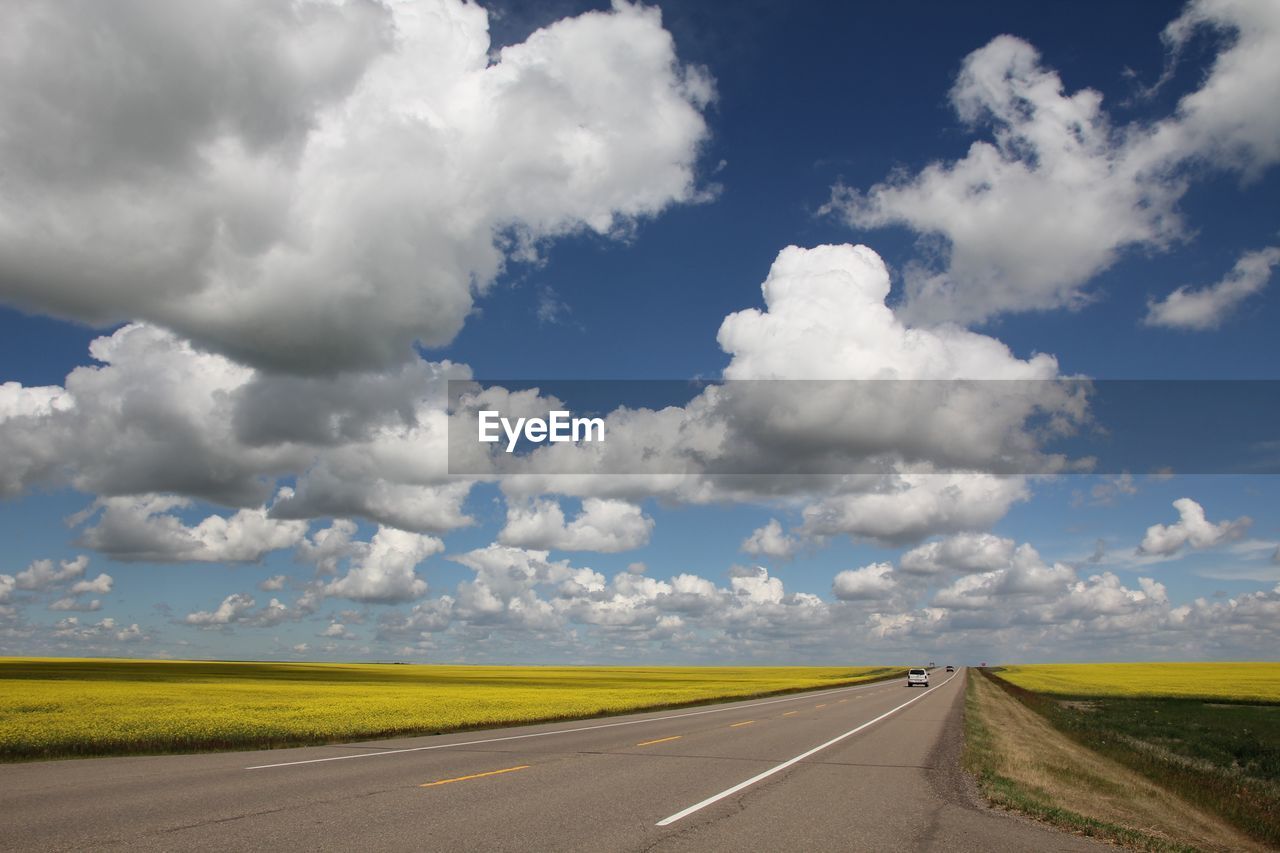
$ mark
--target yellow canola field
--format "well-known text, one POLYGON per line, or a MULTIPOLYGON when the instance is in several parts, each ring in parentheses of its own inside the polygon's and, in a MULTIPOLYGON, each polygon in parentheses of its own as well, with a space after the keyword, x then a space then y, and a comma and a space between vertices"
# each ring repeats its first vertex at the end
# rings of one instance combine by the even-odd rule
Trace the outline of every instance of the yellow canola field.
POLYGON ((1215 699, 1242 702, 1280 703, 1280 662, 1200 663, 1163 663, 1059 664, 1013 665, 1002 668, 995 674, 1015 685, 1036 692, 1068 696, 1184 698, 1215 699))
POLYGON ((0 658, 0 761, 77 756, 263 748, 455 731, 462 729, 586 717, 815 688, 834 687, 903 674, 903 667, 500 667, 379 664, 340 664, 0 658))

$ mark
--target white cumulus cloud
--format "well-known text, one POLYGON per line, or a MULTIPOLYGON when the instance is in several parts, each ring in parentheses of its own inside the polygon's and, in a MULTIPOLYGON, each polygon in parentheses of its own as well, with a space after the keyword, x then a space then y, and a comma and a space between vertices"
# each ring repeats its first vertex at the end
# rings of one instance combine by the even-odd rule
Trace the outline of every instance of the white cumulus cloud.
POLYGON ((102 604, 100 600, 94 599, 86 601, 73 596, 67 596, 56 600, 48 606, 48 610, 63 612, 69 611, 78 612, 95 612, 101 610, 102 604))
POLYGON ((805 508, 803 529, 810 537, 846 534, 887 544, 906 544, 937 534, 955 532, 990 526, 1004 516, 1015 503, 1030 497, 1024 477, 994 475, 977 472, 911 472, 887 478, 871 490, 827 497, 805 508))
POLYGON ((899 561, 899 570, 908 574, 929 576, 944 573, 964 573, 990 571, 1009 565, 1014 552, 1015 544, 1013 540, 986 533, 966 533, 957 534, 941 540, 925 543, 904 553, 899 561))
POLYGON ((701 112, 714 95, 707 74, 680 63, 656 8, 625 4, 561 20, 491 54, 486 10, 460 0, 280 4, 211 0, 195 7, 141 3, 22 4, 10 10, 1 36, 0 163, 7 189, 0 201, 0 298, 27 309, 98 323, 144 318, 248 363, 307 373, 387 366, 410 359, 412 342, 446 345, 510 257, 533 258, 541 241, 582 230, 610 236, 670 205, 698 198, 693 164, 708 131, 701 112))
POLYGON ((524 548, 612 553, 639 548, 647 543, 654 525, 653 520, 643 514, 638 506, 625 501, 586 497, 582 502, 581 512, 567 524, 560 504, 552 499, 536 500, 525 506, 508 505, 506 524, 497 538, 500 543, 524 548))
POLYGON ((17 574, 14 580, 15 587, 20 590, 43 591, 60 584, 83 577, 90 560, 87 556, 81 555, 71 560, 63 560, 56 564, 51 559, 38 559, 29 564, 27 568, 17 574))
POLYGON ((104 573, 99 573, 96 577, 91 580, 82 580, 77 582, 71 586, 70 591, 72 595, 78 595, 86 593, 107 594, 112 590, 114 581, 111 575, 104 573))
POLYGON ((236 593, 227 596, 213 611, 197 611, 187 614, 183 621, 188 625, 205 628, 226 626, 241 620, 251 611, 255 604, 255 600, 247 594, 236 593))
POLYGON ((545 446, 527 455, 494 460, 498 471, 520 474, 501 481, 508 497, 531 499, 546 493, 634 500, 654 495, 684 503, 813 498, 804 512, 803 536, 815 538, 843 534, 895 543, 988 526, 1029 493, 1018 471, 1065 469, 1072 461, 1040 451, 1045 433, 1032 428, 1032 419, 1067 433, 1089 419, 1087 401, 1079 385, 1062 381, 1055 358, 1044 353, 1020 360, 998 339, 955 327, 918 328, 905 325, 888 305, 889 274, 881 258, 866 246, 787 247, 779 253, 763 285, 764 307, 735 312, 724 319, 717 339, 731 359, 723 374, 730 383, 709 387, 684 406, 657 410, 622 407, 607 415, 607 443, 545 446))
POLYGON ((778 519, 771 519, 767 524, 757 529, 741 543, 740 549, 745 553, 755 556, 771 557, 783 560, 791 560, 801 545, 800 540, 784 533, 778 519))
POLYGON ((372 603, 393 603, 413 600, 425 594, 429 585, 416 574, 416 567, 428 557, 444 550, 443 542, 436 537, 380 526, 376 533, 353 561, 345 575, 325 585, 324 590, 327 595, 372 603))
MULTIPOLYGON (((106 525, 98 534, 104 547, 142 553, 154 545, 165 554, 196 534, 179 531, 164 510, 186 507, 190 498, 251 510, 225 522, 212 517, 197 534, 215 539, 243 534, 269 539, 300 528, 274 521, 300 521, 320 516, 358 516, 418 532, 440 532, 472 523, 460 508, 472 484, 447 475, 445 385, 448 378, 468 376, 466 368, 447 362, 416 361, 380 377, 350 373, 324 378, 285 377, 241 367, 225 357, 200 351, 187 341, 154 326, 133 323, 90 343, 90 354, 102 364, 75 368, 61 387, 27 388, 8 382, 0 401, 0 494, 17 496, 34 488, 68 486, 103 497, 106 525), (286 491, 278 486, 285 476, 296 480, 286 491), (274 496, 267 519, 260 508, 274 496), (173 504, 146 512, 157 501, 173 504), (145 521, 138 513, 158 516, 145 521)), ((230 538, 219 547, 236 548, 230 538)))
POLYGON ((83 530, 78 542, 121 561, 256 562, 271 551, 292 548, 303 540, 307 527, 306 521, 285 521, 269 518, 267 507, 240 510, 228 517, 211 514, 190 527, 170 510, 189 508, 193 502, 184 498, 160 495, 100 498, 89 511, 91 517, 100 508, 102 512, 96 523, 83 530))
POLYGON ((893 564, 886 562, 882 562, 869 565, 858 569, 841 571, 834 579, 832 589, 838 599, 846 601, 889 598, 897 589, 893 564))
POLYGON ((1271 277, 1273 268, 1280 263, 1280 247, 1269 247, 1242 255, 1228 274, 1217 283, 1196 290, 1183 285, 1161 299, 1149 301, 1147 314, 1144 321, 1147 325, 1194 330, 1216 329, 1242 301, 1263 289, 1271 277))
POLYGON ((1203 507, 1192 498, 1182 498, 1172 502, 1179 515, 1179 520, 1171 525, 1156 524, 1149 527, 1138 549, 1139 554, 1158 556, 1173 556, 1185 546, 1195 549, 1209 548, 1241 536, 1253 521, 1248 517, 1216 523, 1208 521, 1203 507))
POLYGON ((903 224, 922 234, 943 238, 941 257, 912 264, 906 271, 906 317, 920 322, 978 322, 1001 313, 1078 306, 1093 298, 1087 284, 1096 274, 1113 265, 1127 247, 1161 249, 1187 236, 1176 205, 1191 184, 1189 166, 1204 164, 1253 176, 1280 159, 1280 124, 1268 94, 1280 86, 1280 66, 1272 59, 1280 47, 1280 13, 1274 4, 1218 0, 1193 0, 1163 34, 1174 56, 1200 27, 1228 36, 1200 87, 1181 98, 1174 113, 1151 125, 1115 126, 1102 106, 1102 94, 1086 88, 1071 93, 1033 46, 1015 36, 1001 35, 966 57, 949 99, 957 115, 970 128, 990 128, 991 138, 975 141, 960 160, 930 163, 916 173, 897 176, 863 191, 837 185, 829 207, 859 229, 903 224))

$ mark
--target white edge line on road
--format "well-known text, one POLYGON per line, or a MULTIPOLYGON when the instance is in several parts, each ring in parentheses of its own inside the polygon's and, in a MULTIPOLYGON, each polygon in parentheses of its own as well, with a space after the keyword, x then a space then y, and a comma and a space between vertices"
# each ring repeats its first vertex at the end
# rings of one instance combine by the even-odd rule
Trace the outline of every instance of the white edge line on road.
POLYGON ((662 721, 728 711, 739 711, 749 708, 789 701, 798 701, 831 694, 884 686, 897 678, 883 680, 820 692, 809 692, 758 702, 748 705, 735 704, 729 707, 720 707, 664 716, 531 733, 468 741, 397 749, 386 749, 375 752, 351 754, 247 767, 245 770, 259 770, 413 752, 452 748, 586 731, 662 721))
POLYGON ((955 677, 954 673, 950 678, 877 717, 826 742, 706 799, 657 822, 656 826, 666 826, 676 822, 702 809, 736 793, 805 759, 869 727, 924 697, 937 688, 943 686, 955 677))

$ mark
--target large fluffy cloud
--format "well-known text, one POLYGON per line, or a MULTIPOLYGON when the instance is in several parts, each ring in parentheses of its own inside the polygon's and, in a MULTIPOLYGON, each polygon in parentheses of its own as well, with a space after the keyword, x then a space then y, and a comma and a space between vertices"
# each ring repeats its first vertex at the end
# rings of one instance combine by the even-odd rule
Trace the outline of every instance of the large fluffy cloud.
MULTIPOLYGON (((1039 450, 1044 436, 1087 418, 1084 385, 1061 381, 1052 356, 1018 359, 998 339, 955 328, 921 329, 905 326, 885 304, 890 282, 882 260, 865 246, 782 250, 764 285, 765 309, 748 309, 726 317, 718 339, 729 354, 726 385, 709 387, 684 406, 660 410, 620 408, 608 416, 608 441, 589 445, 554 445, 525 456, 480 458, 476 476, 499 476, 514 505, 507 542, 543 547, 616 551, 646 542, 648 523, 633 505, 650 494, 689 503, 819 496, 835 499, 806 515, 806 529, 816 537, 842 532, 895 542, 939 532, 979 528, 998 517, 1025 492, 1019 476, 995 478, 993 472, 1057 469, 1067 461, 1039 450), (544 496, 556 493, 604 501, 585 505, 583 517, 568 522, 544 496)), ((296 377, 242 366, 152 325, 132 324, 93 342, 91 352, 102 364, 73 369, 62 386, 29 388, 8 382, 0 391, 0 491, 14 496, 34 487, 70 486, 118 503, 85 538, 112 553, 143 555, 148 550, 106 535, 123 531, 123 507, 158 495, 201 499, 245 509, 245 523, 278 491, 258 531, 294 537, 296 529, 267 522, 356 516, 419 533, 440 533, 472 523, 462 508, 472 482, 449 472, 453 462, 445 380, 470 376, 465 365, 417 360, 380 374, 342 373, 327 377, 296 377)), ((531 392, 479 387, 464 403, 532 414, 550 401, 531 392)), ((146 524, 153 540, 159 527, 175 525, 158 510, 146 524)), ((170 558, 175 548, 158 546, 150 552, 170 558)))
POLYGON ((1022 596, 1045 597, 1060 591, 1076 580, 1075 570, 1062 563, 1047 564, 1032 546, 1025 543, 1013 551, 1003 567, 989 571, 964 575, 936 593, 933 606, 960 610, 989 609, 999 600, 1022 596))
POLYGON ((255 601, 250 595, 237 593, 228 596, 212 611, 197 611, 187 614, 183 621, 188 625, 204 628, 227 626, 245 618, 255 605, 255 601))
POLYGON ((1251 523, 1251 519, 1247 517, 1215 523, 1208 521, 1203 507, 1192 498, 1182 498, 1172 502, 1179 515, 1179 520, 1172 525, 1156 524, 1148 528, 1138 550, 1142 554, 1157 556, 1173 556, 1185 546, 1197 549, 1212 547, 1241 536, 1251 523))
POLYGON ((323 589, 326 594, 362 602, 379 603, 397 603, 419 598, 427 592, 428 584, 416 574, 416 568, 426 558, 443 550, 443 542, 436 537, 413 533, 382 526, 368 543, 361 543, 353 548, 352 564, 345 575, 327 584, 323 589))
POLYGON ((899 561, 899 569, 904 573, 927 576, 945 573, 961 573, 991 571, 1010 564, 1016 546, 1013 540, 986 533, 960 533, 941 540, 925 543, 904 553, 899 561))
POLYGON ((233 626, 242 625, 252 627, 274 627, 284 622, 296 620, 315 611, 304 597, 292 609, 273 596, 265 605, 255 610, 256 600, 246 593, 233 593, 225 598, 215 609, 208 611, 194 611, 179 620, 179 624, 210 630, 228 630, 233 626))
MULTIPOLYGON (((954 327, 916 328, 904 324, 887 305, 889 276, 882 259, 866 246, 786 247, 776 259, 763 286, 764 309, 744 309, 725 318, 717 339, 731 358, 723 373, 728 383, 707 388, 685 405, 656 410, 621 407, 607 416, 607 442, 546 446, 526 455, 491 454, 494 467, 476 470, 507 473, 502 486, 511 498, 528 499, 545 492, 632 500, 652 494, 692 503, 723 500, 819 498, 805 512, 804 532, 813 538, 845 533, 894 543, 988 526, 1028 493, 1021 472, 1062 469, 1070 461, 1041 451, 1044 437, 1078 426, 1088 418, 1084 385, 1061 381, 1055 359, 1043 354, 1020 360, 997 339, 954 327)), ((491 390, 461 400, 465 410, 494 404, 491 390)), ((780 546, 782 539, 751 541, 751 549, 780 546)))
POLYGON ((531 550, 495 544, 455 557, 456 561, 476 572, 475 579, 458 584, 455 609, 460 618, 477 625, 506 625, 519 630, 553 630, 562 627, 561 617, 551 603, 537 594, 538 586, 553 586, 570 595, 603 588, 604 578, 589 568, 575 569, 567 560, 550 561, 546 550, 531 550))
MULTIPOLYGON (((920 546, 902 555, 897 570, 885 564, 843 575, 845 583, 902 573, 907 577, 968 566, 973 570, 949 577, 949 583, 931 592, 918 586, 908 599, 894 599, 894 607, 871 613, 858 629, 892 647, 966 649, 1014 660, 1062 659, 1067 648, 1074 657, 1114 658, 1117 646, 1135 659, 1161 659, 1229 657, 1280 640, 1274 617, 1280 607, 1280 588, 1175 604, 1164 585, 1151 577, 1138 577, 1135 584, 1108 570, 1082 577, 1077 567, 1061 561, 1047 562, 1032 545, 985 535, 966 534, 920 546), (902 572, 910 564, 916 572, 902 572)), ((1196 528, 1211 539, 1223 535, 1226 525, 1203 526, 1192 522, 1184 533, 1196 528)))
POLYGON ((501 543, 526 548, 577 551, 620 552, 640 547, 648 542, 654 524, 652 519, 643 515, 639 507, 624 501, 589 498, 582 501, 582 512, 568 523, 558 502, 548 499, 536 500, 527 506, 514 505, 508 506, 507 521, 498 538, 501 543))
POLYGON ((1000 313, 1080 305, 1091 297, 1087 283, 1131 245, 1159 249, 1185 236, 1176 205, 1188 187, 1187 165, 1204 163, 1253 174, 1280 160, 1280 125, 1266 95, 1280 85, 1280 68, 1272 58, 1280 46, 1280 13, 1274 5, 1228 0, 1194 0, 1163 34, 1175 54, 1201 26, 1232 36, 1200 87, 1182 98, 1174 114, 1151 126, 1113 127, 1098 92, 1087 89, 1068 94, 1059 74, 1045 67, 1033 46, 1013 36, 1000 36, 967 57, 949 97, 958 117, 970 127, 989 126, 992 139, 973 142, 964 158, 932 163, 915 174, 892 178, 863 192, 838 185, 829 206, 860 229, 902 224, 919 233, 943 237, 945 248, 937 263, 919 263, 906 270, 906 316, 919 321, 980 321, 1000 313))
MULTIPOLYGON (((106 513, 96 532, 85 533, 113 553, 146 552, 109 533, 143 534, 137 519, 125 525, 127 513, 149 515, 147 538, 154 541, 159 527, 175 525, 161 513, 194 498, 248 509, 220 534, 212 529, 223 522, 211 517, 200 534, 228 536, 252 521, 264 536, 269 529, 287 539, 298 527, 271 523, 257 510, 274 495, 270 519, 359 516, 410 530, 440 532, 471 523, 461 509, 471 483, 447 476, 445 386, 447 377, 468 375, 464 366, 418 360, 383 376, 348 373, 322 379, 287 378, 238 365, 223 356, 202 352, 174 334, 150 325, 131 324, 93 342, 89 351, 102 364, 73 369, 62 386, 28 387, 6 382, 0 390, 0 495, 15 496, 33 488, 68 486, 103 497, 106 513), (146 511, 155 494, 171 494, 172 506, 146 511), (296 478, 296 486, 277 492, 280 480, 296 478)), ((172 555, 174 547, 156 547, 156 554, 172 555)))
POLYGON ((112 577, 105 573, 99 573, 96 577, 91 580, 84 580, 76 582, 71 586, 70 591, 72 595, 76 595, 88 593, 107 594, 112 590, 114 581, 112 577))
POLYGON ((820 632, 830 619, 830 607, 815 595, 786 592, 783 583, 760 567, 731 569, 727 587, 687 571, 663 580, 633 571, 619 572, 610 579, 589 567, 572 565, 568 560, 550 561, 547 551, 494 544, 453 558, 476 573, 474 579, 461 582, 455 592, 419 603, 407 613, 388 613, 379 619, 379 635, 385 640, 415 638, 424 643, 437 643, 445 633, 465 642, 492 646, 533 634, 544 644, 569 643, 568 649, 580 644, 627 642, 633 655, 638 644, 670 644, 673 649, 693 642, 734 643, 737 655, 781 637, 803 637, 809 632, 820 632))
POLYGON ((272 492, 262 474, 284 470, 303 459, 287 449, 256 450, 239 444, 233 433, 229 394, 249 380, 253 372, 219 356, 197 352, 189 343, 151 326, 131 325, 91 342, 90 354, 103 365, 72 369, 63 387, 23 388, 12 383, 0 410, 0 492, 13 496, 31 487, 71 485, 84 492, 106 495, 169 492, 247 506, 261 504, 272 492))
POLYGON ((64 560, 57 563, 50 559, 40 559, 32 562, 12 579, 14 588, 29 591, 45 591, 57 585, 78 580, 83 577, 90 559, 82 555, 71 560, 64 560))
POLYGON ((748 554, 787 560, 792 559, 801 543, 798 539, 783 532, 780 522, 776 519, 771 519, 767 524, 755 530, 741 544, 741 550, 748 554))
POLYGON ((459 0, 272 4, 219 0, 194 8, 137 3, 21 3, 9 11, 1 37, 0 162, 7 190, 0 199, 0 298, 22 307, 95 323, 146 318, 245 362, 307 373, 385 366, 410 359, 412 342, 445 345, 511 256, 533 257, 538 241, 582 229, 610 235, 635 220, 696 196, 694 162, 707 128, 700 112, 713 95, 707 76, 680 63, 656 9, 627 5, 559 21, 491 55, 486 10, 459 0))
POLYGON ((848 601, 886 598, 892 595, 897 589, 893 565, 889 563, 876 563, 858 569, 841 571, 833 581, 833 592, 838 599, 848 601))
MULTIPOLYGON (((865 659, 896 655, 970 654, 996 647, 1002 657, 1061 657, 1064 647, 1106 655, 1118 642, 1148 657, 1179 656, 1193 651, 1247 649, 1261 637, 1277 635, 1274 621, 1280 589, 1175 604, 1162 584, 1145 576, 1129 582, 1109 570, 1083 576, 1074 565, 1044 559, 1031 544, 966 533, 909 551, 895 564, 882 562, 838 573, 832 582, 833 602, 805 593, 788 592, 782 580, 761 567, 731 567, 723 584, 689 571, 662 578, 650 576, 640 567, 610 576, 567 559, 551 560, 547 551, 493 544, 452 558, 475 573, 447 594, 417 600, 410 609, 390 608, 378 614, 376 639, 403 654, 459 655, 471 659, 529 659, 529 643, 536 639, 538 653, 632 660, 651 652, 692 660, 780 660, 802 652, 824 661, 853 648, 865 659), (933 578, 902 570, 902 564, 928 562, 933 578)), ((306 595, 289 608, 275 599, 261 608, 247 595, 237 592, 211 610, 192 613, 181 622, 198 628, 268 627, 317 609, 306 595)), ((351 638, 361 615, 347 610, 319 627, 323 636, 351 638)))
POLYGON ((886 303, 891 288, 888 271, 879 255, 868 246, 828 245, 806 249, 790 245, 778 254, 762 287, 765 309, 745 309, 728 315, 721 326, 716 339, 732 360, 723 373, 727 379, 856 380, 917 379, 1043 380, 1057 377, 1057 361, 1050 355, 1040 353, 1027 360, 1018 359, 997 339, 954 327, 910 328, 886 303))
POLYGON ((81 519, 102 511, 96 523, 82 531, 79 543, 119 560, 174 562, 256 562, 270 551, 292 548, 301 542, 307 530, 306 521, 285 521, 269 518, 266 507, 241 510, 228 517, 211 515, 188 527, 172 510, 190 507, 190 500, 171 496, 144 495, 140 496, 100 498, 81 519))
POLYGON ((1014 503, 1028 498, 1030 494, 1024 478, 972 472, 949 473, 925 471, 903 473, 877 481, 871 489, 827 497, 805 508, 803 531, 810 536, 828 536, 846 533, 888 544, 906 544, 939 533, 949 533, 990 526, 1004 516, 1014 503))
POLYGON ((1280 69, 1273 59, 1280 37, 1280 10, 1270 3, 1256 3, 1245 0, 1191 0, 1178 18, 1167 26, 1161 35, 1175 57, 1202 28, 1226 37, 1226 48, 1217 55, 1201 86, 1181 98, 1174 115, 1157 125, 1154 150, 1169 157, 1198 156, 1239 169, 1248 177, 1280 160, 1280 118, 1274 110, 1266 109, 1265 93, 1280 82, 1280 69))
POLYGON ((0 617, 12 617, 19 611, 9 601, 18 601, 21 593, 21 603, 28 603, 33 599, 60 596, 47 605, 50 611, 63 611, 95 612, 103 608, 100 599, 88 599, 81 597, 90 594, 104 595, 112 591, 115 579, 107 573, 100 573, 92 579, 86 579, 86 570, 90 562, 87 556, 81 555, 69 560, 36 559, 16 575, 0 574, 0 617))
POLYGON ((1063 572, 1063 576, 1038 594, 984 595, 991 588, 978 582, 962 607, 929 606, 912 610, 872 615, 871 632, 886 643, 914 647, 980 650, 984 656, 990 651, 1007 660, 1114 659, 1118 646, 1132 659, 1230 659, 1280 641, 1276 618, 1280 611, 1280 587, 1211 600, 1200 598, 1185 604, 1173 604, 1163 584, 1143 576, 1131 587, 1110 571, 1078 579, 1063 572))

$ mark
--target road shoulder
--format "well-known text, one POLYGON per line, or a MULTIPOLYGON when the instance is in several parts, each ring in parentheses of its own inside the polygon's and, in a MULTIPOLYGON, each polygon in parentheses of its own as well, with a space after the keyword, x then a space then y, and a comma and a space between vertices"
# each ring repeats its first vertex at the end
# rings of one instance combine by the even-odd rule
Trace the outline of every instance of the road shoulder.
POLYGON ((967 685, 965 765, 975 774, 983 797, 997 808, 1011 809, 1072 832, 1106 839, 1139 850, 1260 850, 1264 849, 1221 820, 1123 766, 1072 741, 981 674, 973 672, 967 685))

